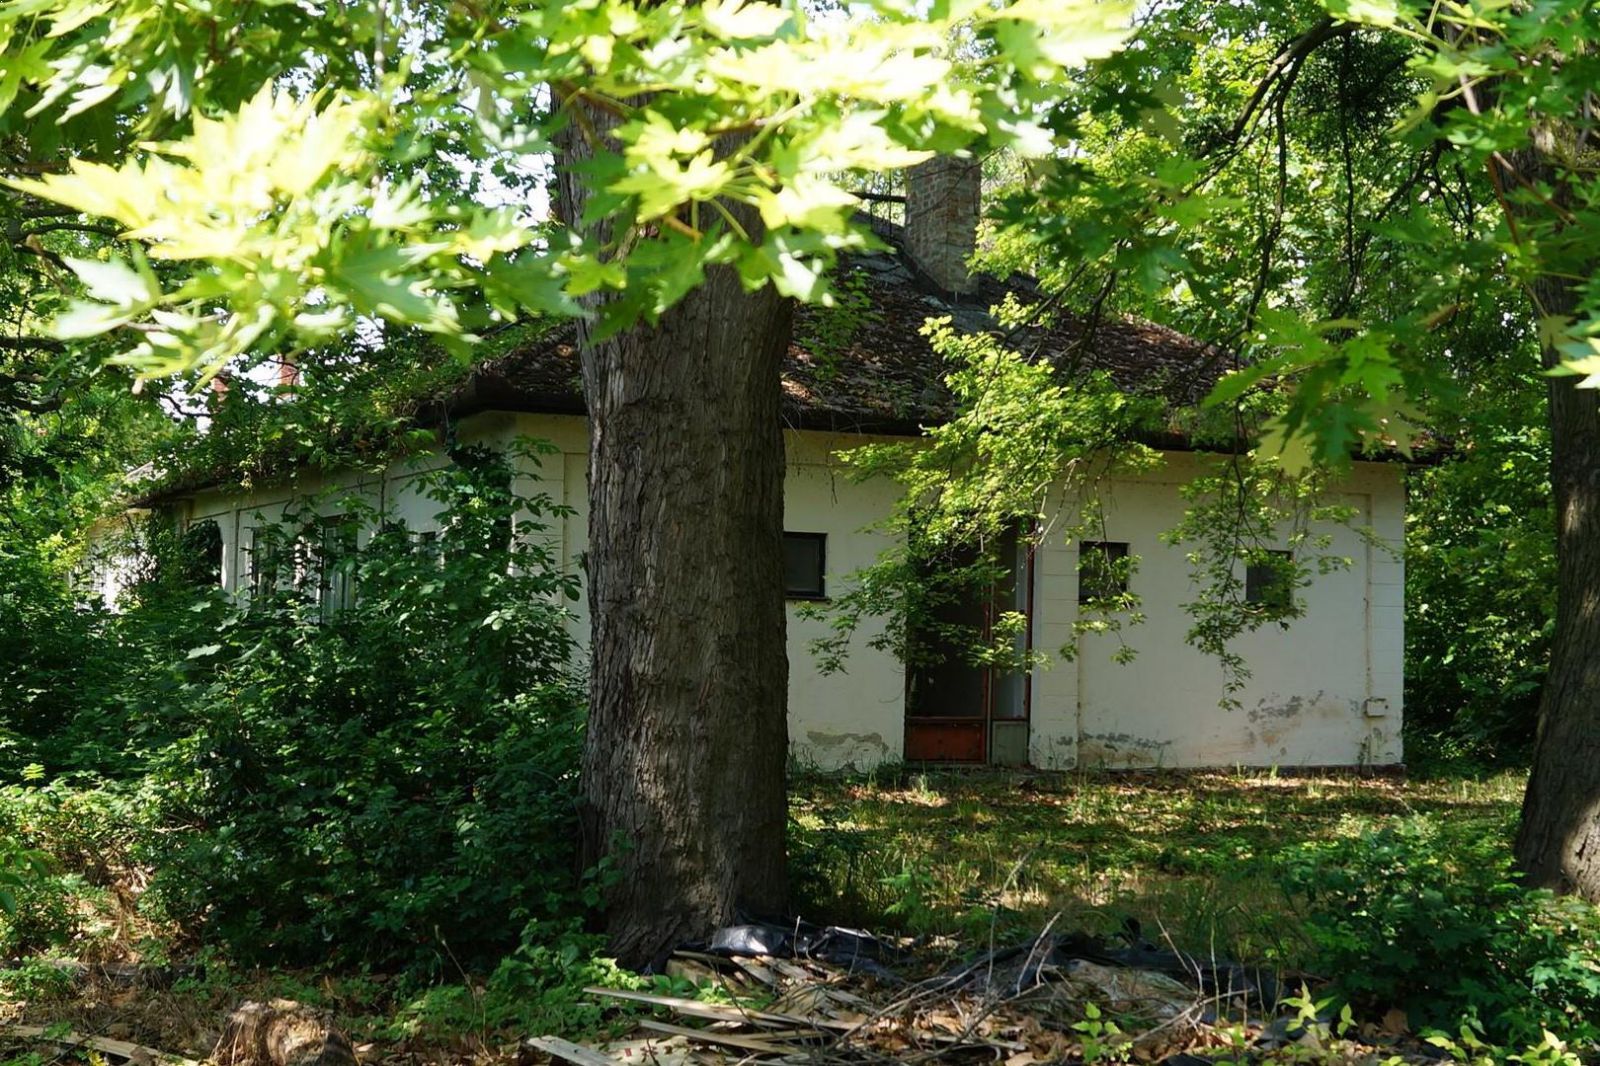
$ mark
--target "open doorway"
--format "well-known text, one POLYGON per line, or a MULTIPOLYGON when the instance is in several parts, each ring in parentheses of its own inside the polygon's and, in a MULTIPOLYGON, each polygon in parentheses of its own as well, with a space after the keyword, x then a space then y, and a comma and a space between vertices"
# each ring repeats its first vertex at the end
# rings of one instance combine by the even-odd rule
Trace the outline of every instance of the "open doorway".
MULTIPOLYGON (((907 761, 1010 765, 1023 765, 1028 761, 1031 672, 1023 666, 1032 647, 1033 539, 1012 528, 983 556, 989 564, 975 581, 945 589, 909 627, 907 637, 904 750, 907 761), (1011 636, 1010 662, 987 663, 974 653, 977 646, 994 646, 1001 616, 1021 617, 1024 623, 1011 636)), ((971 570, 980 558, 979 546, 967 546, 928 553, 917 561, 930 577, 940 568, 947 574, 971 570)))

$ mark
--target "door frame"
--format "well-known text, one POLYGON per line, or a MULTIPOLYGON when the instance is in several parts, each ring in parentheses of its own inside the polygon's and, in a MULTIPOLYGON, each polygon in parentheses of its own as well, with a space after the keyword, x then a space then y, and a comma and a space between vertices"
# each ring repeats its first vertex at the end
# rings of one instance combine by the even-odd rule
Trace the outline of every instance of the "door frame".
MULTIPOLYGON (((1031 667, 1022 671, 1020 700, 1021 715, 1001 719, 995 716, 996 679, 1002 671, 989 667, 982 670, 981 712, 977 715, 959 716, 915 716, 909 713, 909 703, 903 704, 903 758, 908 762, 960 765, 986 765, 991 763, 994 747, 994 730, 997 723, 1011 724, 1020 723, 1031 736, 1031 714, 1033 671, 1031 667), (938 753, 947 741, 964 733, 975 733, 975 745, 959 748, 955 755, 938 753)), ((1017 559, 1012 571, 1014 580, 1013 599, 1019 600, 1025 620, 1022 636, 1024 656, 1033 651, 1037 545, 1030 530, 1026 535, 1019 531, 1017 559), (1015 581, 1022 581, 1021 596, 1016 595, 1015 581)), ((984 639, 992 637, 992 623, 999 607, 992 597, 984 609, 984 639)))

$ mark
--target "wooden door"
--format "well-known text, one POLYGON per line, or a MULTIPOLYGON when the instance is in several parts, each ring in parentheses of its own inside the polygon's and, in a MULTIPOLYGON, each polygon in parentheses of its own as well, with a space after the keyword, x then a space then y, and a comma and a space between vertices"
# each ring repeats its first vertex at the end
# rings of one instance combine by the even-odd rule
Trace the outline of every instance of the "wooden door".
MULTIPOLYGON (((998 556, 1006 566, 1003 576, 981 594, 964 601, 944 604, 932 612, 934 625, 907 634, 911 654, 906 673, 905 759, 912 762, 988 763, 999 741, 1001 759, 1014 763, 1020 727, 1022 752, 1026 753, 1027 677, 975 665, 970 661, 968 640, 954 640, 940 630, 948 626, 987 641, 1000 611, 1023 610, 1031 617, 1031 545, 1013 531, 1000 546, 998 556)), ((967 566, 976 558, 975 550, 947 556, 945 566, 967 566)))

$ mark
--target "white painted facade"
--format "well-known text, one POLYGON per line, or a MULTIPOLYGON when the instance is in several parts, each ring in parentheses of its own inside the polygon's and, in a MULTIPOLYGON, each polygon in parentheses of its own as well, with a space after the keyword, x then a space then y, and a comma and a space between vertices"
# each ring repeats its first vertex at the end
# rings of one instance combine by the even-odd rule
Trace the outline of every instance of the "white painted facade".
MULTIPOLYGON (((1104 495, 1106 540, 1126 541, 1140 561, 1132 582, 1148 621, 1125 630, 1120 638, 1139 652, 1131 665, 1113 662, 1113 636, 1073 636, 1077 604, 1077 545, 1052 541, 1038 547, 1032 572, 1033 646, 1043 650, 1078 644, 1074 661, 1055 656, 1030 677, 1027 751, 1035 767, 1380 766, 1400 763, 1403 659, 1403 475, 1398 463, 1357 463, 1338 491, 1374 536, 1370 540, 1344 525, 1329 525, 1330 553, 1350 558, 1349 568, 1316 577, 1303 591, 1307 612, 1286 630, 1271 625, 1241 637, 1235 645, 1253 674, 1232 710, 1222 708, 1223 676, 1219 663, 1184 642, 1190 619, 1181 606, 1195 595, 1183 551, 1158 539, 1183 516, 1180 488, 1208 458, 1174 451, 1154 474, 1114 484, 1104 495)), ((844 674, 823 675, 815 666, 808 642, 826 632, 826 623, 801 618, 794 603, 788 621, 790 738, 797 759, 823 768, 864 767, 904 757, 906 672, 898 659, 869 647, 873 628, 856 632, 844 674)), ((826 535, 827 589, 836 595, 853 572, 872 563, 889 541, 872 527, 891 512, 898 488, 887 480, 856 484, 845 476, 834 454, 869 438, 790 430, 785 529, 826 535)), ((334 489, 358 493, 419 531, 434 526, 436 505, 419 494, 415 478, 438 458, 320 482, 242 491, 201 490, 182 504, 186 521, 216 520, 223 535, 223 583, 233 590, 247 585, 252 528, 279 515, 288 502, 334 489)), ((575 570, 587 540, 586 425, 581 417, 489 412, 468 418, 457 429, 462 443, 507 441, 520 435, 550 440, 560 453, 520 467, 518 491, 542 491, 574 513, 544 534, 575 570)), ((580 599, 574 624, 581 640, 587 633, 586 604, 580 599)))

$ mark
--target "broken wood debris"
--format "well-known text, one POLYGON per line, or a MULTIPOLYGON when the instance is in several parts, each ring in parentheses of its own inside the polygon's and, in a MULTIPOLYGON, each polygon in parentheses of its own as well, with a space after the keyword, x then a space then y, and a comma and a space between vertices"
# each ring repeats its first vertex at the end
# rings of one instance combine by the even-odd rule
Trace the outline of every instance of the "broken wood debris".
MULTIPOLYGON (((918 975, 915 959, 888 947, 864 966, 856 949, 880 943, 849 930, 846 937, 789 938, 745 926, 707 948, 673 952, 664 969, 675 978, 719 990, 718 1001, 591 986, 588 995, 654 1010, 623 1038, 588 1048, 553 1037, 537 1037, 523 1046, 573 1066, 716 1066, 733 1063, 773 1066, 878 1066, 891 1062, 1022 1066, 1082 1059, 1092 1044, 1126 1062, 1176 1064, 1195 1061, 1195 1053, 1237 1051, 1242 1038, 1270 1051, 1277 1005, 1277 980, 1226 962, 1200 961, 1129 936, 1121 945, 1081 935, 1051 935, 1049 929, 1022 945, 989 951, 951 967, 918 975), (742 954, 738 949, 771 945, 792 948, 819 943, 851 952, 842 962, 794 950, 781 955, 742 954)), ((1375 1042, 1405 1061, 1426 1062, 1380 1034, 1375 1042)))
POLYGON ((675 997, 598 987, 589 987, 584 990, 591 995, 631 1001, 670 1009, 684 1015, 726 1022, 822 1028, 849 1029, 853 1027, 851 1023, 817 1017, 808 1018, 789 1014, 776 1013, 733 1006, 724 1006, 675 997))
MULTIPOLYGON (((984 981, 971 980, 972 968, 955 980, 946 972, 915 982, 882 982, 873 974, 847 973, 816 960, 719 955, 684 950, 672 958, 693 964, 694 970, 667 968, 680 978, 693 971, 722 986, 733 1003, 717 1003, 638 991, 591 987, 586 992, 597 997, 653 1008, 673 1019, 643 1018, 627 1040, 589 1049, 552 1037, 535 1038, 526 1045, 573 1066, 614 1066, 634 1062, 679 1066, 731 1060, 766 1063, 908 1061, 997 1061, 1019 1066, 1062 1057, 1075 1043, 1071 1026, 1085 1016, 1080 1006, 1095 999, 1090 983, 1106 968, 1094 966, 1073 975, 1051 971, 1035 987, 1007 994, 991 967, 984 981)), ((1185 1035, 1175 1020, 1196 1015, 1200 993, 1158 973, 1123 973, 1105 989, 1101 1001, 1125 1010, 1146 1010, 1152 1025, 1174 1036, 1185 1035)))
POLYGON ((29 1025, 9 1025, 0 1029, 4 1035, 56 1045, 66 1049, 81 1048, 94 1051, 139 1066, 202 1066, 198 1061, 154 1048, 125 1041, 83 1034, 71 1030, 58 1032, 51 1028, 29 1025))
POLYGON ((545 1052, 553 1059, 569 1062, 577 1066, 616 1066, 620 1060, 558 1037, 546 1036, 527 1039, 525 1045, 534 1049, 545 1052))

